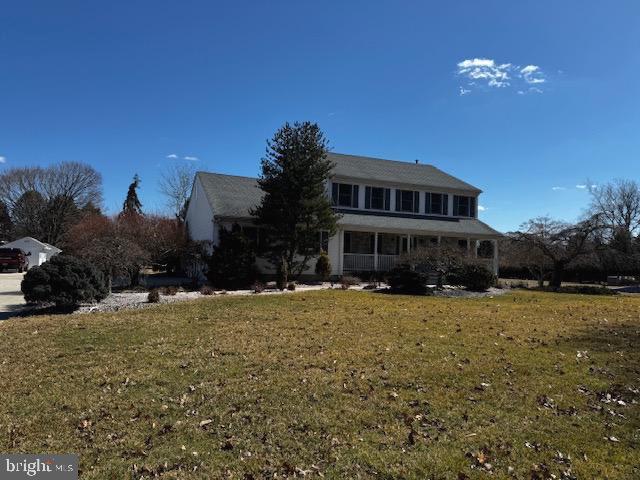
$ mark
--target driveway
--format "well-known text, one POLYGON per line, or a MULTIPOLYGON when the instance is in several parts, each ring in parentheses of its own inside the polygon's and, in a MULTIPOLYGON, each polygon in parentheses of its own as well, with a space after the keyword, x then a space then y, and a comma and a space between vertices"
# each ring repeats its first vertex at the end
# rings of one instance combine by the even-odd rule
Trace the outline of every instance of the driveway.
POLYGON ((20 288, 24 274, 20 273, 0 273, 0 320, 3 320, 12 316, 26 305, 20 288))

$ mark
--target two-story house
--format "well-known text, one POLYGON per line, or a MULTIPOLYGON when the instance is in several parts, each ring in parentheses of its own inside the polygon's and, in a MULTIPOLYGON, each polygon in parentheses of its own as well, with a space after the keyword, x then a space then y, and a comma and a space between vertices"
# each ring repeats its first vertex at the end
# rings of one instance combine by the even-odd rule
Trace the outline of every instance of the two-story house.
MULTIPOLYGON (((468 255, 483 258, 489 268, 497 274, 498 262, 497 239, 502 235, 478 219, 478 200, 481 190, 430 165, 331 153, 327 155, 335 165, 327 190, 336 211, 341 214, 336 235, 319 234, 318 248, 327 251, 331 261, 333 276, 349 272, 387 271, 391 269, 401 255, 429 245, 446 243, 465 250, 468 255)), ((186 218, 189 234, 193 240, 218 243, 219 228, 228 228, 236 222, 250 238, 260 243, 260 231, 253 224, 249 211, 260 202, 262 194, 254 178, 203 172, 198 172, 194 182, 186 218)), ((258 262, 259 268, 267 268, 265 262, 258 262)), ((310 273, 315 262, 310 262, 310 273)))

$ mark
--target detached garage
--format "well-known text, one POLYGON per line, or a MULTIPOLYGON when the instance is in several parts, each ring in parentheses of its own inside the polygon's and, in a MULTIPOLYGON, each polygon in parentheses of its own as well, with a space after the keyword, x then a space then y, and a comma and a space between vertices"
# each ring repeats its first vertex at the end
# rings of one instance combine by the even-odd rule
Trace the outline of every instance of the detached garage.
POLYGON ((18 248, 24 251, 28 255, 29 264, 28 268, 40 265, 61 252, 61 250, 49 244, 41 242, 31 237, 25 237, 3 245, 2 248, 18 248))

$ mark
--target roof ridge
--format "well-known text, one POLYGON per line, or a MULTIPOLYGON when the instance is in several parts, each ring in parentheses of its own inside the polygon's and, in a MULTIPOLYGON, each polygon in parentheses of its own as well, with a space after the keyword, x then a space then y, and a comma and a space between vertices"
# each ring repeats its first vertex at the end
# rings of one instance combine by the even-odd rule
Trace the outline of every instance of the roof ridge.
POLYGON ((219 176, 230 177, 240 178, 252 180, 258 180, 258 177, 254 177, 239 175, 223 173, 216 172, 198 171, 197 170, 196 175, 200 174, 213 175, 219 176))
POLYGON ((386 162, 390 162, 403 164, 410 165, 426 166, 428 167, 437 168, 434 164, 428 163, 415 163, 415 159, 412 161, 388 159, 378 157, 374 157, 362 155, 342 153, 336 152, 328 152, 329 154, 342 156, 345 157, 355 157, 370 160, 374 160, 386 162))

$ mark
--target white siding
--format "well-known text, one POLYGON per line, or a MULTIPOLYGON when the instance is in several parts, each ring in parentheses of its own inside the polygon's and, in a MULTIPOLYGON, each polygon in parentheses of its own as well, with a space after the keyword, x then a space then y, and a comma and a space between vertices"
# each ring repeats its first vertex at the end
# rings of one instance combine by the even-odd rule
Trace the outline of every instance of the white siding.
POLYGON ((193 188, 186 216, 186 220, 189 232, 190 238, 195 241, 210 241, 215 243, 217 240, 214 229, 213 218, 214 213, 201 184, 200 179, 196 177, 193 188))

